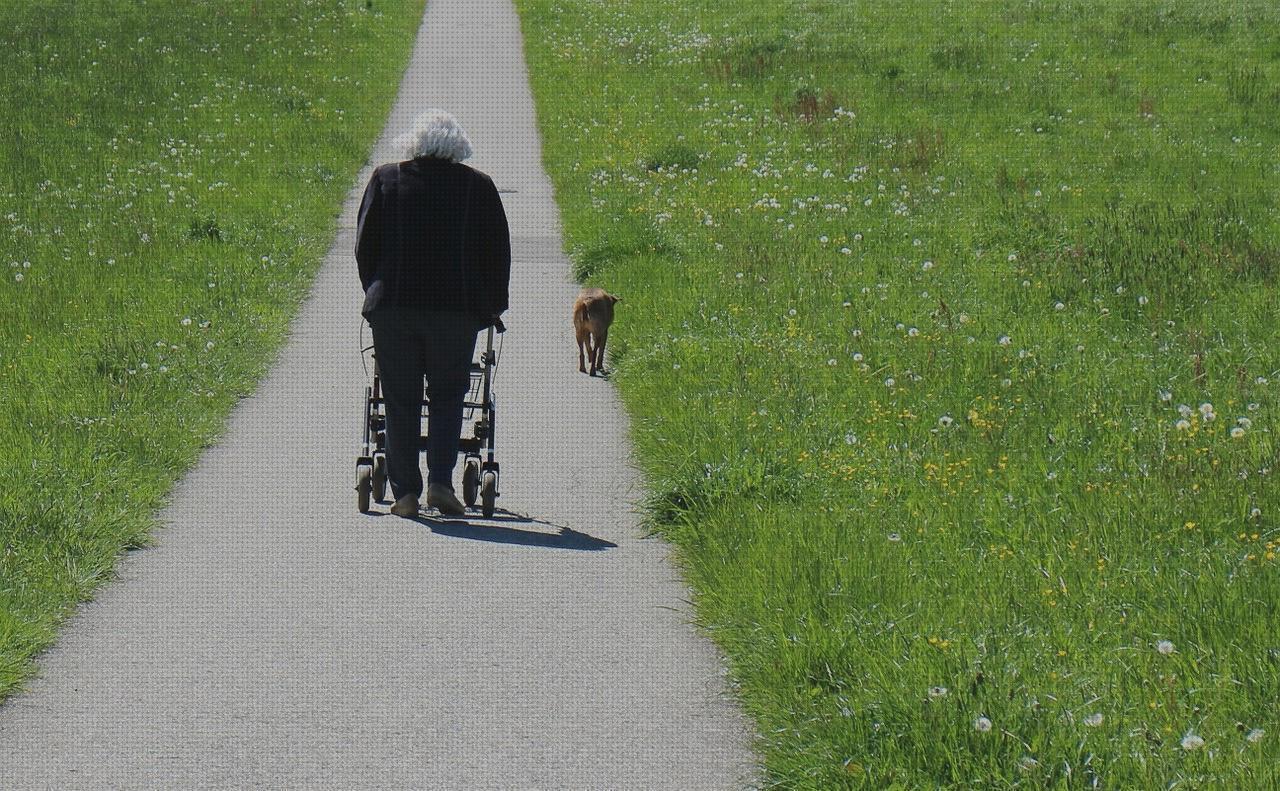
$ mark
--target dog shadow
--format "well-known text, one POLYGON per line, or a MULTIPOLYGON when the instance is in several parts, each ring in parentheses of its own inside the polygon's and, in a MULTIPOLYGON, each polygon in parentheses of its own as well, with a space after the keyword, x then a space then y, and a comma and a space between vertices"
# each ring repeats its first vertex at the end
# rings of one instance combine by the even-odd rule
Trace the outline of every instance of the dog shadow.
POLYGON ((600 551, 618 547, 615 543, 574 530, 566 525, 557 524, 503 509, 496 509, 493 517, 480 517, 481 521, 475 522, 469 521, 469 516, 451 517, 421 513, 410 519, 429 528, 432 532, 449 537, 516 545, 586 551, 600 551), (557 529, 557 533, 551 533, 505 526, 500 523, 528 525, 540 525, 557 529))

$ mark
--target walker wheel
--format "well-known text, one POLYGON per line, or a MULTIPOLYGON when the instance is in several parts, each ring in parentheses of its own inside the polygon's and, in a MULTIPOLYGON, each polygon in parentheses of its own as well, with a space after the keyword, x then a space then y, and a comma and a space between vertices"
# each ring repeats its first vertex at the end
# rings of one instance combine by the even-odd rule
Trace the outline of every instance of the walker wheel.
POLYGON ((474 507, 477 499, 477 496, 480 485, 480 472, 478 460, 469 459, 464 463, 463 482, 463 496, 466 507, 474 507))
POLYGON ((386 463, 385 456, 379 455, 374 457, 374 464, 371 476, 372 492, 373 498, 380 502, 384 501, 387 483, 386 463))
POLYGON ((495 500, 497 495, 496 486, 497 477, 495 472, 488 471, 483 474, 481 485, 482 512, 485 517, 492 517, 495 510, 495 500))
POLYGON ((357 480, 356 489, 358 496, 358 508, 361 513, 368 513, 370 508, 371 483, 372 471, 371 467, 367 465, 362 465, 357 468, 357 480))

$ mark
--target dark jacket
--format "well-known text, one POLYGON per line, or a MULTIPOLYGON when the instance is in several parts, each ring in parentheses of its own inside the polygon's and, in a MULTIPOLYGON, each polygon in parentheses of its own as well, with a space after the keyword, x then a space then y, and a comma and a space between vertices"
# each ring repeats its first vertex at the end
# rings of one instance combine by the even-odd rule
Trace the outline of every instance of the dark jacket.
POLYGON ((366 316, 377 304, 385 303, 464 312, 483 318, 499 315, 508 308, 508 285, 511 259, 508 222, 497 190, 489 176, 462 164, 434 158, 424 158, 378 166, 370 179, 359 212, 355 255, 366 298, 362 311, 366 316))

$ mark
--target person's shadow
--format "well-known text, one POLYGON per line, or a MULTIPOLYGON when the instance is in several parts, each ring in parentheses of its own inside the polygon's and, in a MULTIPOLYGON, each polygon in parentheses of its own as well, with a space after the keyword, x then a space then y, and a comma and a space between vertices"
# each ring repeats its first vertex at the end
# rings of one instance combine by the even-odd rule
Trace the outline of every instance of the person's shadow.
POLYGON ((469 515, 454 517, 421 513, 411 519, 430 528, 435 533, 457 538, 521 545, 585 551, 599 551, 618 547, 615 543, 576 531, 566 525, 560 525, 502 509, 496 509, 493 517, 480 517, 484 521, 477 524, 468 521, 469 515), (540 525, 556 528, 559 532, 551 533, 492 524, 493 522, 529 525, 540 525))

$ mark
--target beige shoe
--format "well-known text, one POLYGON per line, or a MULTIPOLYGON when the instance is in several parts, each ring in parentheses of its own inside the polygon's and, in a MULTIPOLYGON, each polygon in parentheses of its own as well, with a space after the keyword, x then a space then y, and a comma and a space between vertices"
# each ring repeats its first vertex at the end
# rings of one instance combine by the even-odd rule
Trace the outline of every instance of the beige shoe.
POLYGON ((428 507, 435 507, 443 514, 455 516, 463 515, 465 511, 463 504, 459 501, 451 488, 439 483, 430 483, 426 494, 428 507))
POLYGON ((417 516, 419 512, 419 502, 417 496, 412 494, 407 494, 400 498, 392 505, 390 510, 392 514, 406 517, 417 516))

